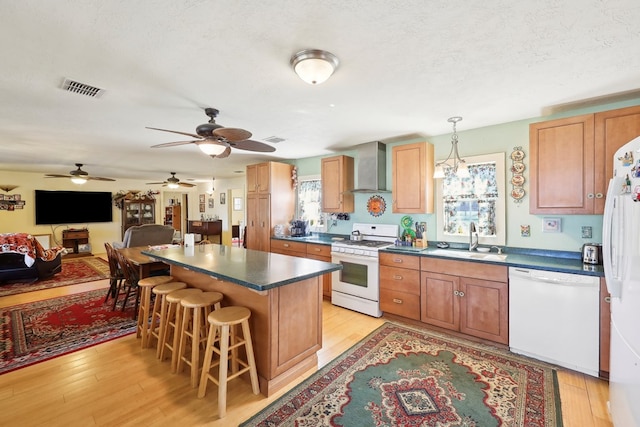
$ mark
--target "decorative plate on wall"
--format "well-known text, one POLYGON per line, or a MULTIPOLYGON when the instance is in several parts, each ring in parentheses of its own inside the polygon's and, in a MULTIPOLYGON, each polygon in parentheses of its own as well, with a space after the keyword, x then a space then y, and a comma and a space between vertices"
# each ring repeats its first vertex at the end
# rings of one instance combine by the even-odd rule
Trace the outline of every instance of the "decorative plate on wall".
POLYGON ((380 216, 385 212, 386 208, 386 202, 382 197, 378 195, 373 195, 375 196, 371 196, 367 202, 367 210, 372 216, 376 217, 380 216))

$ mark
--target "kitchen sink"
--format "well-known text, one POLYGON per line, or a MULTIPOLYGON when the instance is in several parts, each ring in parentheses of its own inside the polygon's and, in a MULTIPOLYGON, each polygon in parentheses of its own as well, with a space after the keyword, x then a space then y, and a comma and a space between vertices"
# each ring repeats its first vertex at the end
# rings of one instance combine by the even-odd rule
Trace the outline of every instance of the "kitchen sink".
POLYGON ((471 251, 456 250, 444 249, 437 249, 428 252, 429 255, 433 255, 449 257, 468 259, 473 259, 489 261, 505 261, 507 257, 507 254, 487 253, 482 253, 471 251))

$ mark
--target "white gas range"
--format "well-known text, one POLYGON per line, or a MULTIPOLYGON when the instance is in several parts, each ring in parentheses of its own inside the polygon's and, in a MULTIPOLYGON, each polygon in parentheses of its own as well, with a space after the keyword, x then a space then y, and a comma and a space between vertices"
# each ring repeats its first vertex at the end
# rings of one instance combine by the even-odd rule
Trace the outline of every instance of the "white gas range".
POLYGON ((354 223, 352 230, 352 238, 359 235, 362 240, 350 240, 334 241, 331 246, 332 262, 343 265, 343 269, 332 273, 332 304, 343 307, 379 318, 382 314, 379 305, 379 283, 378 250, 394 245, 398 235, 399 226, 387 224, 372 224, 354 223))

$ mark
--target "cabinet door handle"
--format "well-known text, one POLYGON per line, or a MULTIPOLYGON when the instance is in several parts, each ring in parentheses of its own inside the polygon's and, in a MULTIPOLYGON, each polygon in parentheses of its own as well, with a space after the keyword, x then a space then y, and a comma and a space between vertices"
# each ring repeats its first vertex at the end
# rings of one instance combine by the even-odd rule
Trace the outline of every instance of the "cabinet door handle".
POLYGON ((598 199, 600 199, 604 197, 603 193, 596 193, 595 197, 598 199))
POLYGON ((322 250, 319 248, 313 248, 314 251, 319 252, 322 250))
POLYGON ((395 298, 394 297, 393 302, 397 304, 402 304, 403 302, 403 300, 395 298))
POLYGON ((587 196, 588 199, 592 199, 596 196, 592 193, 588 193, 587 196))
POLYGON ((288 243, 284 243, 283 246, 288 248, 290 245, 288 243))
POLYGON ((611 298, 612 297, 608 296, 604 298, 604 302, 609 303, 611 302, 611 298))
POLYGON ((395 275, 392 277, 396 280, 403 280, 403 276, 399 275, 395 275))
POLYGON ((458 296, 463 297, 465 296, 463 295, 465 295, 463 291, 459 291, 458 294, 458 296))
POLYGON ((401 263, 404 261, 401 259, 393 259, 393 262, 396 263, 401 263))
POLYGON ((455 290, 454 291, 454 296, 459 296, 459 291, 455 290))

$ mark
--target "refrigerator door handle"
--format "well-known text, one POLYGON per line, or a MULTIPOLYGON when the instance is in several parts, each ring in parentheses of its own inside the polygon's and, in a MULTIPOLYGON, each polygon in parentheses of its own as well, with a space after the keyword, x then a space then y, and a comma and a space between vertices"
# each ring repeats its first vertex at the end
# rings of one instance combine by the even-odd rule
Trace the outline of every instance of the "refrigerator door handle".
POLYGON ((612 297, 619 298, 621 294, 622 282, 621 278, 617 275, 617 271, 614 271, 614 264, 613 259, 617 256, 616 251, 620 249, 616 246, 619 244, 619 236, 614 236, 613 223, 613 216, 615 211, 617 195, 622 188, 623 179, 615 177, 610 180, 606 199, 603 220, 603 264, 607 288, 612 297))

